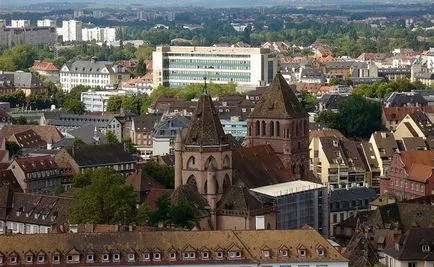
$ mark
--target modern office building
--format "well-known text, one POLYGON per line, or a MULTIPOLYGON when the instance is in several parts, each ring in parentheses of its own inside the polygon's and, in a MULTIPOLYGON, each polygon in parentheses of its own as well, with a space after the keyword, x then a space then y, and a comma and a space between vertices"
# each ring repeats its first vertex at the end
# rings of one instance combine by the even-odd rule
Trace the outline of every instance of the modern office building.
POLYGON ((161 85, 168 87, 178 87, 185 86, 190 84, 203 83, 204 77, 213 83, 226 84, 232 81, 241 87, 251 87, 263 85, 270 83, 277 72, 277 58, 270 53, 270 49, 264 48, 213 47, 173 46, 159 46, 153 54, 153 79, 154 87, 161 85))
POLYGON ((276 217, 277 229, 298 229, 302 227, 306 224, 311 226, 320 232, 324 236, 328 236, 328 210, 329 200, 327 192, 327 188, 323 185, 307 181, 299 180, 295 181, 277 184, 251 189, 252 191, 257 193, 260 198, 271 198, 276 207, 276 217))
POLYGON ((25 28, 30 27, 30 20, 11 20, 11 28, 25 28))

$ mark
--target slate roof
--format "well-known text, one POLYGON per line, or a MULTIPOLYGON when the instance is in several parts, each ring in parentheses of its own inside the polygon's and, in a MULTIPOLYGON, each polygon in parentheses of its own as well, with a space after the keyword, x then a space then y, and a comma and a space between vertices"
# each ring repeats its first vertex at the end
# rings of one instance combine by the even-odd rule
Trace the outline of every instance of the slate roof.
POLYGON ((429 118, 426 113, 419 111, 417 111, 412 114, 409 115, 424 134, 425 136, 429 136, 434 135, 434 126, 430 119, 429 118))
POLYGON ((412 228, 407 231, 401 238, 399 242, 399 249, 396 248, 395 245, 387 247, 384 251, 387 254, 400 261, 434 261, 434 228, 412 228), (427 245, 431 249, 427 252, 422 251, 422 245, 427 245))
POLYGON ((375 188, 359 187, 351 187, 349 188, 340 188, 334 189, 330 191, 330 203, 340 203, 339 209, 333 204, 330 210, 333 211, 345 210, 358 209, 364 209, 368 208, 368 203, 376 198, 377 194, 375 188), (359 204, 353 207, 349 205, 353 202, 351 201, 362 201, 359 204))
POLYGON ((228 142, 222 127, 218 114, 216 110, 213 102, 211 96, 206 93, 200 94, 200 96, 195 110, 190 120, 189 124, 183 144, 186 146, 228 146, 228 142))
POLYGON ((290 170, 286 169, 280 159, 270 145, 259 145, 261 146, 247 147, 232 150, 232 154, 233 184, 238 185, 243 185, 249 188, 253 188, 291 181, 291 177, 290 170))
POLYGON ((398 146, 394 137, 392 133, 386 132, 375 132, 372 134, 375 141, 379 150, 380 156, 381 157, 385 157, 392 158, 395 152, 397 152, 398 146))
POLYGON ((104 133, 100 132, 94 125, 84 125, 81 127, 68 131, 68 134, 72 135, 75 138, 81 139, 85 143, 90 145, 95 144, 106 144, 108 143, 107 138, 104 133))
POLYGON ((425 106, 428 104, 426 100, 419 93, 411 92, 392 92, 385 97, 384 104, 385 107, 400 107, 409 106, 408 104, 416 106, 425 106))
POLYGON ((0 136, 4 136, 7 139, 14 134, 28 130, 32 130, 41 137, 44 141, 49 142, 49 141, 56 142, 60 141, 63 137, 63 135, 54 126, 50 125, 4 125, 0 130, 0 136))
POLYGON ((84 145, 74 149, 70 148, 66 149, 67 151, 74 159, 80 167, 115 164, 124 163, 135 163, 135 160, 132 155, 127 152, 123 150, 122 144, 105 144, 103 145, 84 145))
POLYGON ((248 117, 251 118, 289 119, 298 118, 307 118, 308 114, 298 99, 293 90, 288 84, 281 74, 277 73, 272 82, 262 95, 261 99, 259 101, 256 105, 254 109, 248 117))
POLYGON ((43 87, 43 85, 40 79, 30 72, 27 72, 18 71, 14 72, 3 72, 0 76, 0 80, 7 80, 12 82, 15 87, 20 88, 38 88, 43 87))
POLYGON ((88 61, 81 60, 77 60, 72 63, 67 63, 66 65, 68 68, 70 73, 81 73, 96 74, 100 74, 104 68, 107 68, 108 72, 107 74, 111 74, 115 73, 113 69, 113 67, 114 67, 118 66, 112 62, 108 61, 96 61, 92 60, 88 61))
POLYGON ((338 109, 338 104, 341 100, 342 101, 348 100, 349 96, 346 95, 336 94, 327 93, 327 94, 322 95, 319 101, 319 104, 323 106, 324 109, 338 109))
POLYGON ((162 116, 159 122, 155 125, 153 133, 153 137, 160 138, 171 137, 175 137, 178 131, 188 126, 188 119, 185 117, 178 114, 174 114, 176 115, 166 115, 162 116))
POLYGON ((87 124, 99 127, 108 127, 113 120, 118 120, 113 116, 101 116, 83 115, 65 114, 61 114, 57 119, 53 119, 49 122, 51 125, 60 126, 76 126, 80 127, 87 124))

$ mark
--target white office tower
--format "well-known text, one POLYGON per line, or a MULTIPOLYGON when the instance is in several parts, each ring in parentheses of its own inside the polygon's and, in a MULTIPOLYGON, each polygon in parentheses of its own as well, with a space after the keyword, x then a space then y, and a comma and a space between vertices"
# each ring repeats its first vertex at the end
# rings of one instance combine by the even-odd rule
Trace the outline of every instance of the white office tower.
POLYGON ((43 20, 37 20, 37 27, 56 27, 56 22, 55 20, 45 19, 43 20))
POLYGON ((30 21, 28 20, 11 20, 11 28, 25 28, 30 27, 30 21))
POLYGON ((81 41, 82 39, 82 21, 70 20, 68 21, 63 21, 62 23, 62 27, 61 34, 64 42, 71 41, 81 41))
POLYGON ((153 54, 153 82, 155 88, 161 85, 168 87, 182 87, 190 84, 203 83, 204 76, 213 83, 222 84, 226 84, 230 82, 236 83, 240 87, 249 87, 262 86, 271 82, 277 71, 277 58, 272 54, 268 48, 248 48, 226 47, 206 47, 184 46, 159 46, 153 54))

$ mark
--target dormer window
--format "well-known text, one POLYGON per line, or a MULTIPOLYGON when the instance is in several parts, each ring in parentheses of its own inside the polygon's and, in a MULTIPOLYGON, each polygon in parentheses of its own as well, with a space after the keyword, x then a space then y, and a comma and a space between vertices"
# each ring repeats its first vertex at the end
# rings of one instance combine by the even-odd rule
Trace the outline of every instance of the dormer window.
POLYGON ((422 245, 422 252, 426 253, 429 252, 430 252, 430 246, 428 245, 422 245))
POLYGON ((223 257, 223 252, 221 251, 217 251, 216 254, 216 258, 218 259, 222 259, 223 257))
POLYGON ((195 259, 196 257, 196 253, 194 252, 184 252, 183 254, 183 258, 186 259, 195 259))
POLYGON ((17 264, 17 256, 11 256, 9 261, 11 265, 12 264, 17 264))
POLYGON ((317 254, 320 256, 324 256, 324 249, 320 248, 317 249, 317 254))
POLYGON ((26 257, 26 263, 33 263, 33 256, 29 255, 27 256, 26 257))
POLYGON ((54 255, 53 258, 53 263, 57 264, 60 263, 60 255, 54 255))
POLYGON ((119 262, 120 260, 120 254, 119 253, 115 253, 114 255, 113 253, 113 261, 115 262, 119 262))
POLYGON ((262 257, 265 258, 269 258, 270 256, 270 250, 266 249, 267 250, 262 250, 262 257))
POLYGON ((241 252, 239 251, 229 251, 228 256, 230 258, 240 258, 241 256, 241 252))
POLYGON ((303 257, 307 256, 306 255, 306 249, 302 248, 304 249, 298 249, 298 256, 303 257))
POLYGON ((159 252, 157 252, 153 254, 153 259, 156 260, 160 260, 161 258, 161 253, 159 252))
POLYGON ((144 252, 143 254, 142 252, 142 257, 144 261, 149 261, 150 259, 150 253, 148 252, 144 252))
POLYGON ((288 257, 288 250, 287 249, 283 249, 281 250, 280 251, 280 256, 283 257, 288 257))
POLYGON ((45 261, 45 256, 43 255, 39 255, 38 257, 38 261, 37 259, 38 263, 44 263, 45 261))
POLYGON ((0 255, 0 264, 3 264, 4 262, 4 256, 2 255, 0 255))
POLYGON ((209 259, 209 252, 207 251, 202 251, 201 254, 202 259, 207 260, 209 259))
POLYGON ((169 259, 172 260, 176 260, 176 252, 172 251, 170 252, 169 253, 169 259))
POLYGON ((109 255, 110 254, 106 253, 102 255, 102 261, 105 262, 109 261, 109 255))
POLYGON ((87 257, 86 261, 89 263, 92 263, 94 260, 94 254, 88 254, 87 257))
POLYGON ((133 253, 128 253, 128 261, 131 262, 135 261, 135 254, 133 253))

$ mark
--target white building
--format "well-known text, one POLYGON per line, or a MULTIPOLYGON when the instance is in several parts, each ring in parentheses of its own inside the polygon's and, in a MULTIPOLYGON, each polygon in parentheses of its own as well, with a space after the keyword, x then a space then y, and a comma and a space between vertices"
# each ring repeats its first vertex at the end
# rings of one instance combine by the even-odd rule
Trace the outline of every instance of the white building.
POLYGON ((107 103, 109 99, 111 96, 122 95, 126 95, 129 93, 126 91, 122 90, 100 91, 95 91, 89 90, 89 91, 81 93, 81 100, 85 105, 87 111, 92 112, 105 112, 107 109, 107 103))
POLYGON ((11 20, 11 28, 25 28, 30 27, 30 20, 11 20))
POLYGON ((83 28, 82 31, 82 40, 85 41, 92 41, 94 40, 98 42, 112 42, 116 41, 116 28, 108 28, 110 27, 102 28, 97 27, 95 28, 83 28))
POLYGON ((222 84, 233 82, 242 87, 257 86, 263 85, 270 83, 277 71, 277 58, 273 56, 268 48, 249 48, 227 47, 202 47, 180 46, 159 46, 153 54, 153 82, 155 88, 161 85, 169 87, 178 87, 198 83, 203 83, 204 77, 213 83, 222 84))
POLYGON ((64 42, 73 41, 81 41, 82 39, 82 21, 70 20, 68 21, 63 21, 62 23, 62 27, 57 29, 58 33, 58 35, 61 35, 64 42))
POLYGON ((153 145, 153 155, 159 155, 174 154, 174 145, 177 132, 183 129, 188 127, 189 122, 187 118, 178 114, 171 115, 164 115, 154 128, 152 143, 153 145))
POLYGON ((56 27, 56 22, 55 20, 45 19, 43 20, 37 20, 37 27, 56 27))
POLYGON ((89 61, 85 61, 79 60, 72 63, 65 64, 61 69, 60 74, 60 81, 62 90, 67 91, 78 85, 82 85, 89 86, 93 88, 97 87, 102 88, 111 89, 119 86, 124 81, 128 80, 129 74, 123 66, 112 63, 114 62, 102 61, 97 61, 93 59, 89 61))

